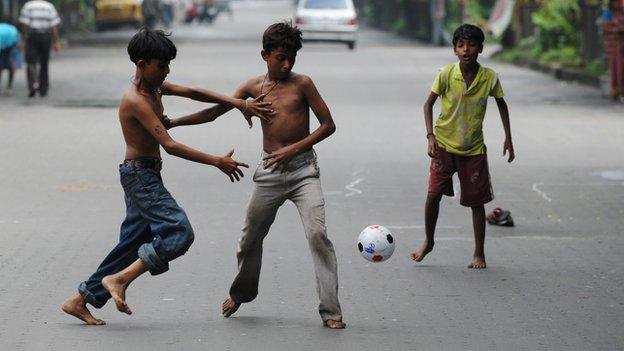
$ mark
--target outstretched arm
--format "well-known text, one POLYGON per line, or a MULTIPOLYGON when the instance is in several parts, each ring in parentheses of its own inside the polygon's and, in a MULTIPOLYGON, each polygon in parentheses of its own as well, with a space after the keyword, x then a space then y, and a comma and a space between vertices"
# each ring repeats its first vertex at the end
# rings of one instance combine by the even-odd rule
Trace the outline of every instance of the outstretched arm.
POLYGON ((174 124, 168 127, 180 125, 187 125, 203 123, 213 121, 217 118, 233 108, 239 109, 244 116, 257 116, 261 118, 265 118, 274 112, 269 108, 270 102, 263 102, 260 98, 252 100, 246 100, 250 96, 244 91, 239 93, 240 87, 233 97, 228 96, 206 89, 185 87, 167 82, 164 82, 161 87, 162 94, 184 97, 194 100, 203 102, 219 104, 221 107, 214 109, 206 109, 191 115, 185 116, 183 121, 178 121, 184 124, 174 124))
POLYGON ((165 119, 165 125, 168 129, 179 126, 192 125, 200 124, 214 121, 219 117, 232 109, 233 107, 226 105, 222 105, 220 104, 200 111, 195 113, 174 119, 165 119))
POLYGON ((437 144, 435 135, 433 132, 433 107, 439 95, 431 91, 423 107, 424 111, 424 115, 426 131, 427 132, 426 137, 428 141, 428 154, 430 157, 434 157, 436 152, 437 144))
POLYGON ((498 107, 502 122, 504 130, 505 136, 503 151, 504 156, 508 151, 508 162, 512 162, 515 158, 515 154, 512 141, 510 122, 508 108, 504 98, 495 98, 498 107))
POLYGON ((309 149, 314 145, 323 140, 335 132, 336 127, 328 107, 318 91, 312 80, 308 76, 303 76, 302 89, 305 99, 320 123, 319 127, 305 138, 297 142, 282 148, 265 157, 265 160, 270 160, 264 168, 269 168, 274 165, 281 165, 286 163, 299 153, 309 149))
POLYGON ((209 103, 226 104, 232 107, 236 107, 241 109, 244 108, 244 101, 240 99, 236 99, 223 94, 206 89, 187 87, 164 81, 161 87, 162 95, 170 95, 183 97, 198 101, 209 103))
POLYGON ((162 122, 146 102, 139 101, 132 104, 132 114, 160 145, 164 148, 167 153, 195 162, 211 165, 217 167, 230 178, 233 183, 234 179, 238 181, 243 175, 242 170, 238 167, 244 167, 248 168, 248 165, 235 161, 230 157, 233 155, 234 149, 220 157, 205 153, 182 144, 175 141, 171 138, 162 122))
MULTIPOLYGON (((251 117, 256 116, 269 123, 269 117, 275 113, 270 107, 271 102, 263 102, 264 95, 251 100, 247 100, 251 95, 249 92, 249 82, 247 82, 237 88, 232 97, 225 97, 235 101, 242 101, 243 105, 241 111, 251 127, 251 117)), ((183 117, 168 121, 167 127, 171 128, 179 126, 200 124, 213 121, 237 106, 226 102, 183 117)), ((177 86, 176 87, 178 93, 187 93, 186 89, 194 90, 193 89, 177 86)), ((168 89, 174 84, 168 83, 168 89)), ((190 93, 190 95, 195 96, 195 93, 190 93)), ((222 95, 217 93, 213 94, 222 95)))

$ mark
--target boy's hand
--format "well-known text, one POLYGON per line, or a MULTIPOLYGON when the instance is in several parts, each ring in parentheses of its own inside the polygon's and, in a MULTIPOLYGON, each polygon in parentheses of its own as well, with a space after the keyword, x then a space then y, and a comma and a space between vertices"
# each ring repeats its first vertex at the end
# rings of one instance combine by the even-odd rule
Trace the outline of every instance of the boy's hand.
POLYGON ((428 155, 432 158, 434 158, 436 155, 437 147, 437 143, 434 135, 431 135, 428 139, 428 155))
POLYGON ((163 125, 167 130, 171 128, 175 127, 175 124, 167 115, 163 115, 161 121, 163 124, 163 125))
POLYGON ((238 167, 243 167, 248 168, 249 166, 247 164, 236 161, 230 157, 235 153, 233 149, 229 151, 229 152, 219 159, 216 165, 219 169, 229 177, 233 183, 235 178, 237 182, 240 181, 240 178, 244 177, 242 170, 238 167))
POLYGON ((513 161, 515 159, 515 155, 513 145, 511 140, 510 139, 506 139, 504 143, 503 155, 504 155, 508 152, 509 152, 508 161, 509 163, 513 161))
POLYGON ((251 118, 254 116, 256 116, 262 120, 267 123, 271 123, 269 117, 275 113, 275 111, 269 107, 273 103, 269 102, 262 101, 266 95, 265 93, 252 100, 243 100, 244 104, 239 108, 241 112, 244 116, 248 123, 250 128, 251 128, 253 124, 251 118))
POLYGON ((263 160, 266 161, 270 161, 263 168, 268 169, 275 165, 274 170, 281 166, 283 166, 289 162, 292 158, 298 154, 297 149, 291 143, 291 145, 281 148, 264 157, 263 160))

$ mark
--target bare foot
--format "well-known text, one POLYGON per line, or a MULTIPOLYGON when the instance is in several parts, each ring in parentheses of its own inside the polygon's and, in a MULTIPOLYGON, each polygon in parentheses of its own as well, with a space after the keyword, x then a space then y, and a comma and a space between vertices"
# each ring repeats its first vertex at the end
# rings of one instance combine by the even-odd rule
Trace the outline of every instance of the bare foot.
POLYGON ((472 262, 468 265, 468 268, 477 269, 483 269, 487 267, 486 262, 484 257, 474 257, 472 262))
POLYGON ((105 321, 100 319, 96 319, 90 312, 86 306, 86 300, 78 293, 76 293, 70 297, 62 304, 61 308, 64 312, 73 316, 83 321, 89 325, 106 325, 105 321))
POLYGON ((241 305, 237 303, 230 297, 229 297, 223 302, 222 307, 222 314, 225 318, 229 317, 237 311, 240 306, 241 305))
POLYGON ((125 300, 125 291, 127 287, 126 282, 116 277, 116 275, 111 275, 103 278, 102 283, 103 287, 110 293, 119 311, 129 315, 133 313, 132 312, 125 300))
POLYGON ((429 244, 429 243, 430 242, 426 241, 419 247, 419 249, 411 253, 411 255, 410 255, 412 259, 413 260, 417 262, 421 262, 427 254, 431 252, 433 248, 434 244, 433 243, 429 244))
POLYGON ((341 321, 331 320, 326 320, 323 325, 324 325, 324 327, 331 329, 343 329, 347 326, 346 325, 345 323, 341 321))

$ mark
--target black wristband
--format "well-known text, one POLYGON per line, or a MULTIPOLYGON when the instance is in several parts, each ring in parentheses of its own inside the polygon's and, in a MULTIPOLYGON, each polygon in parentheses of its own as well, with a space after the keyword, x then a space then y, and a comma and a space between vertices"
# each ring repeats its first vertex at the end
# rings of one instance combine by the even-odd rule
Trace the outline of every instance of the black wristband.
POLYGON ((426 137, 428 140, 430 136, 434 136, 435 137, 434 133, 427 133, 426 137))

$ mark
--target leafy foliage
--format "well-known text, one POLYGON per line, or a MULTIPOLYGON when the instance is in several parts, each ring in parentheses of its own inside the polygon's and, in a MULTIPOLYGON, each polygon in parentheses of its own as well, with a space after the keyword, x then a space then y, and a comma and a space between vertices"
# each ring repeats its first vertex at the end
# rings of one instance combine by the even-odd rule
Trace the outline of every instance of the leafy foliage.
POLYGON ((579 0, 539 0, 539 10, 532 15, 532 20, 537 28, 536 43, 540 50, 545 53, 553 49, 558 49, 566 47, 580 47, 580 36, 579 32, 580 22, 580 10, 579 0))

